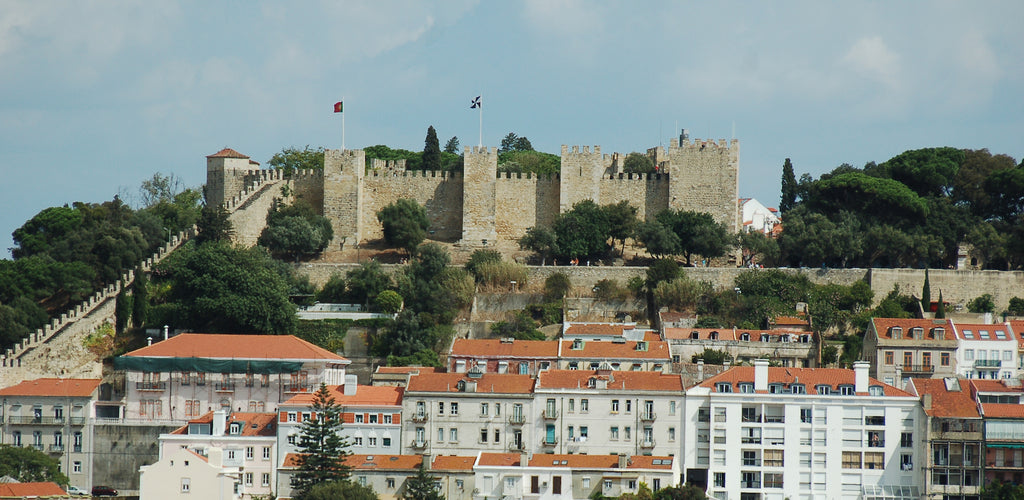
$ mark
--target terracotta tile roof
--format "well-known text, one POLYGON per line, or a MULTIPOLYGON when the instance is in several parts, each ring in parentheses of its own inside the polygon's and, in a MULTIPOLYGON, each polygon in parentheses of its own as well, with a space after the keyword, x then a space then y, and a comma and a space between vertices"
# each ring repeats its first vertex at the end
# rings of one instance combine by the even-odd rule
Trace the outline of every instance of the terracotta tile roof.
POLYGON ((71 379, 49 378, 39 378, 41 379, 28 380, 7 388, 0 389, 0 396, 47 396, 70 397, 90 397, 95 391, 102 381, 101 379, 71 379))
POLYGON ((476 456, 438 456, 434 458, 431 466, 432 470, 443 470, 447 471, 464 470, 472 470, 476 460, 476 456))
POLYGON ((375 373, 388 374, 405 374, 417 372, 420 373, 442 373, 446 370, 440 368, 432 367, 401 366, 400 366, 378 366, 375 373))
POLYGON ((660 312, 659 314, 662 324, 670 323, 674 323, 686 319, 694 319, 695 317, 693 314, 673 311, 667 311, 665 312, 660 312))
POLYGON ((1011 392, 1022 393, 1022 387, 1011 387, 1006 385, 1003 380, 994 380, 970 379, 971 385, 975 388, 976 392, 1011 392))
POLYGON ((538 373, 537 389, 565 389, 588 388, 589 379, 596 377, 602 377, 608 380, 607 388, 611 390, 652 391, 668 391, 681 392, 683 388, 681 377, 677 375, 664 374, 659 372, 635 371, 613 371, 606 375, 599 375, 600 371, 594 370, 545 370, 538 373))
POLYGON ((710 340, 712 332, 717 332, 717 340, 736 340, 735 331, 731 328, 664 328, 664 336, 666 340, 681 340, 692 339, 692 332, 697 332, 699 340, 710 340))
POLYGON ((1024 404, 987 403, 981 403, 982 412, 986 418, 1024 418, 1024 404))
POLYGON ((230 158, 245 159, 249 159, 249 157, 229 148, 225 148, 215 153, 206 157, 209 158, 230 158))
POLYGON ((554 341, 518 340, 507 342, 497 339, 456 339, 452 346, 451 355, 456 356, 479 356, 525 358, 556 358, 558 353, 558 343, 554 341))
POLYGON ((638 341, 627 341, 622 343, 607 341, 580 341, 582 349, 572 349, 575 341, 569 340, 561 341, 561 348, 560 352, 562 358, 582 358, 593 359, 597 358, 610 359, 638 359, 667 360, 671 358, 668 347, 668 343, 664 341, 645 342, 647 346, 646 350, 637 350, 638 341))
POLYGON ((285 456, 281 466, 282 469, 296 468, 300 465, 299 460, 300 454, 296 453, 287 453, 285 456))
POLYGON ((190 453, 199 459, 203 461, 208 463, 208 457, 201 455, 195 451, 190 449, 186 449, 187 452, 190 453))
POLYGON ((660 333, 655 330, 646 330, 643 339, 649 342, 656 341, 660 341, 665 340, 661 338, 660 333))
POLYGON ((535 454, 529 461, 528 465, 531 467, 564 467, 586 469, 605 469, 618 467, 618 455, 612 455, 543 454, 535 454))
POLYGON ((484 466, 520 466, 521 455, 517 453, 481 453, 477 462, 477 465, 484 466))
MULTIPOLYGON (((271 413, 239 412, 232 412, 227 419, 227 424, 225 427, 225 435, 227 435, 231 423, 236 422, 243 424, 242 429, 241 436, 276 436, 276 425, 277 413, 271 413)), ((187 422, 189 423, 173 431, 169 434, 182 435, 187 435, 189 424, 212 424, 215 412, 211 411, 203 415, 187 422)))
POLYGON ((809 325, 809 319, 805 317, 787 316, 778 316, 773 319, 773 323, 778 326, 805 326, 809 325))
POLYGON ((1008 341, 1015 340, 1012 335, 1012 332, 1005 323, 995 324, 968 324, 954 323, 954 330, 958 339, 976 341, 976 340, 987 341, 1008 341))
MULTIPOLYGON (((815 395, 815 387, 821 385, 827 385, 834 389, 840 385, 853 385, 855 381, 855 372, 851 369, 827 368, 800 368, 768 367, 768 383, 782 383, 786 385, 797 383, 803 384, 808 395, 815 395)), ((739 392, 736 384, 743 382, 754 383, 754 366, 737 366, 729 369, 703 382, 699 386, 709 388, 715 391, 716 385, 721 382, 729 382, 733 387, 733 392, 739 392)), ((883 386, 884 396, 895 397, 913 397, 910 393, 885 384, 869 376, 869 385, 883 386)))
POLYGON ((928 393, 932 398, 931 409, 924 409, 925 413, 930 416, 942 418, 980 418, 975 401, 973 399, 966 379, 958 379, 960 391, 952 391, 948 389, 946 381, 942 379, 911 378, 911 382, 919 396, 923 396, 928 393))
POLYGON ((200 334, 196 333, 184 333, 136 350, 124 355, 135 357, 189 357, 223 359, 276 359, 347 361, 345 358, 294 336, 288 335, 200 334))
POLYGON ((674 458, 666 456, 639 456, 635 455, 631 457, 627 468, 634 469, 671 469, 674 458), (662 463, 653 463, 656 461, 660 461, 662 463))
MULTIPOLYGON (((392 386, 375 386, 357 385, 356 394, 347 396, 343 392, 343 386, 327 386, 330 393, 335 399, 336 403, 342 406, 401 406, 404 388, 392 386)), ((292 397, 280 406, 290 406, 307 407, 311 405, 315 395, 314 393, 303 393, 292 397)))
POLYGON ((418 455, 363 455, 351 455, 345 458, 345 464, 349 466, 354 470, 417 470, 423 462, 422 456, 418 455))
POLYGON ((20 483, 0 483, 0 498, 39 498, 54 497, 67 498, 69 494, 54 482, 22 482, 20 483))
POLYGON ((1019 343, 1019 348, 1024 350, 1024 320, 1013 320, 1008 322, 1011 330, 1017 339, 1019 343))
POLYGON ((948 319, 925 319, 903 318, 872 318, 872 323, 879 339, 892 339, 891 327, 902 327, 902 340, 913 340, 910 336, 910 332, 911 328, 918 327, 922 328, 925 340, 934 340, 934 335, 933 328, 939 327, 945 329, 947 339, 953 340, 953 330, 952 322, 948 319))
POLYGON ((563 330, 563 336, 585 335, 594 336, 622 336, 624 330, 631 330, 636 328, 635 323, 567 323, 563 330))
POLYGON ((534 381, 529 375, 511 374, 500 374, 486 373, 474 380, 464 373, 429 373, 410 376, 407 392, 459 392, 458 385, 459 381, 476 382, 476 393, 485 393, 528 394, 532 393, 534 381))

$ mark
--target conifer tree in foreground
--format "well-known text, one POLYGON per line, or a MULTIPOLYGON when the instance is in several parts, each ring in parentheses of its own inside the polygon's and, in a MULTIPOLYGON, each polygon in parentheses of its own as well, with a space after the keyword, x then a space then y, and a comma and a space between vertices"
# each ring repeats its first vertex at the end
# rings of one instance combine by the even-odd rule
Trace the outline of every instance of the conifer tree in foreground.
POLYGON ((415 476, 409 477, 406 481, 405 490, 401 498, 404 500, 444 500, 445 497, 438 491, 436 483, 437 478, 430 475, 423 465, 421 464, 415 476))
POLYGON ((321 383, 319 390, 315 393, 309 409, 311 418, 302 422, 299 446, 298 470, 290 483, 299 497, 309 491, 313 486, 328 482, 343 481, 349 479, 350 469, 344 462, 346 457, 350 455, 348 442, 340 435, 342 424, 340 413, 341 408, 325 384, 321 383))

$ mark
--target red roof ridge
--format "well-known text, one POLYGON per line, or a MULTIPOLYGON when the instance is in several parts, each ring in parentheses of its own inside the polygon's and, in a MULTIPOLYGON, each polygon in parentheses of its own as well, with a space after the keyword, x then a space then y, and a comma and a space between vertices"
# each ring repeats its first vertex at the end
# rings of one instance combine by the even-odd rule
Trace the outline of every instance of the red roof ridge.
POLYGON ((230 158, 245 159, 249 159, 250 157, 242 154, 230 148, 226 147, 216 153, 207 156, 207 158, 230 158))

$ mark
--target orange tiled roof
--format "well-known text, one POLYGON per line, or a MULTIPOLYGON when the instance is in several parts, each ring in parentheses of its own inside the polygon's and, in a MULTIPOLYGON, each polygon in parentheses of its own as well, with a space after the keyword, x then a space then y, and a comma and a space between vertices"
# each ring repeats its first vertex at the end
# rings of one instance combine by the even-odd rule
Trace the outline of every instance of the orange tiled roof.
POLYGON ((206 157, 209 158, 229 158, 248 159, 251 158, 238 152, 230 148, 225 148, 215 153, 206 157))
POLYGON ((459 392, 458 385, 459 381, 476 382, 476 393, 484 393, 530 394, 533 388, 533 380, 529 375, 484 373, 480 378, 472 379, 465 373, 430 373, 410 376, 407 392, 459 392))
POLYGON ((295 453, 287 453, 285 456, 281 466, 282 469, 296 468, 300 465, 299 460, 301 454, 295 453))
POLYGON ((916 327, 922 328, 925 340, 934 340, 934 335, 932 329, 938 327, 944 328, 949 340, 953 340, 953 328, 950 319, 926 319, 904 318, 872 318, 872 323, 879 339, 892 339, 891 327, 902 327, 902 340, 914 340, 910 338, 910 329, 916 327))
POLYGON ((779 316, 774 318, 774 324, 778 326, 780 325, 797 326, 805 326, 809 325, 809 321, 806 317, 784 316, 779 316))
POLYGON ((478 460, 477 465, 484 466, 520 466, 521 455, 517 453, 481 453, 478 460))
POLYGON ((615 336, 622 336, 624 331, 635 329, 636 324, 614 323, 569 323, 565 329, 563 335, 567 336, 580 335, 615 336))
POLYGON ((992 403, 982 403, 982 412, 986 418, 1024 418, 1024 405, 1020 404, 992 403))
POLYGON ((1012 337, 1012 332, 1005 323, 993 324, 968 324, 954 323, 954 330, 958 338, 963 340, 1002 341, 1016 340, 1012 337), (1000 334, 1003 338, 998 338, 1000 334))
POLYGON ((378 366, 375 373, 388 374, 406 374, 415 372, 422 373, 444 373, 443 369, 435 367, 400 366, 378 366))
POLYGON ((1015 392, 1019 393, 1022 392, 1021 387, 1011 387, 1006 385, 1003 380, 994 380, 970 379, 971 385, 975 388, 976 392, 1015 392))
POLYGON ((60 486, 52 482, 22 482, 20 483, 0 483, 0 498, 35 498, 58 497, 65 498, 69 495, 60 486))
POLYGON ((39 378, 41 379, 28 380, 7 388, 0 389, 0 396, 48 396, 71 397, 90 397, 103 380, 99 379, 71 379, 49 378, 39 378))
POLYGON ((413 470, 418 469, 423 462, 422 456, 418 455, 364 455, 351 455, 345 458, 345 464, 355 470, 413 470))
POLYGON ((347 361, 345 358, 292 335, 261 335, 184 333, 136 350, 124 355, 136 357, 189 357, 223 359, 281 359, 347 361))
POLYGON ((1011 330, 1017 339, 1019 343, 1019 349, 1024 350, 1024 320, 1013 320, 1008 322, 1011 330))
POLYGON ((679 340, 691 339, 692 333, 697 332, 699 340, 710 340, 712 332, 717 332, 718 340, 736 340, 733 328, 664 328, 664 336, 666 340, 674 339, 679 340))
MULTIPOLYGON (((840 385, 853 385, 855 381, 855 372, 851 369, 827 368, 798 368, 768 367, 768 383, 782 383, 788 385, 794 383, 804 384, 808 395, 815 394, 815 387, 821 385, 827 385, 834 389, 840 385)), ((717 383, 726 382, 733 385, 733 392, 739 392, 736 384, 743 382, 754 383, 754 366, 737 366, 729 369, 703 382, 698 386, 710 388, 714 391, 717 383)), ((910 393, 885 384, 869 376, 869 385, 883 386, 885 396, 896 397, 901 397, 913 396, 910 393)))
POLYGON ((477 457, 473 456, 437 456, 432 463, 432 470, 472 470, 477 457))
MULTIPOLYGON (((232 412, 227 419, 227 424, 225 427, 226 434, 232 422, 238 422, 243 424, 241 436, 276 436, 276 421, 277 415, 273 413, 237 412, 232 412)), ((188 435, 188 424, 208 424, 212 424, 215 412, 211 411, 203 415, 194 419, 188 421, 187 425, 180 427, 169 434, 182 435, 188 435)))
POLYGON ((452 356, 477 356, 500 357, 529 358, 557 358, 558 343, 554 341, 526 340, 515 340, 511 342, 506 342, 499 339, 457 339, 453 344, 451 352, 452 356))
POLYGON ((560 341, 562 345, 560 350, 562 358, 585 358, 592 359, 596 358, 615 359, 643 359, 666 360, 671 358, 668 347, 668 343, 663 341, 644 341, 647 345, 647 350, 637 350, 638 341, 627 341, 622 343, 606 341, 581 341, 582 349, 573 349, 572 347, 575 341, 569 340, 560 341))
MULTIPOLYGON (((344 395, 342 385, 336 386, 326 386, 338 405, 345 406, 396 406, 401 404, 404 388, 392 386, 374 386, 358 385, 354 395, 344 395)), ((296 406, 309 407, 314 399, 315 393, 303 393, 292 397, 282 404, 282 406, 296 406)))
POLYGON ((674 458, 665 456, 641 456, 635 455, 630 458, 630 462, 627 466, 627 468, 636 469, 671 469, 674 458), (654 460, 660 460, 661 464, 655 464, 654 460))
POLYGON ((919 395, 929 394, 932 398, 931 409, 925 409, 925 413, 930 416, 944 418, 980 418, 975 401, 973 399, 966 379, 958 379, 961 391, 951 391, 947 389, 946 381, 942 379, 935 379, 913 378, 911 382, 919 395))
POLYGON ((670 391, 681 392, 683 389, 681 377, 677 375, 663 374, 659 372, 635 371, 613 371, 608 375, 598 375, 599 371, 591 370, 545 370, 538 373, 537 389, 581 388, 586 389, 591 378, 596 377, 604 377, 608 379, 607 388, 613 390, 650 391, 670 391))

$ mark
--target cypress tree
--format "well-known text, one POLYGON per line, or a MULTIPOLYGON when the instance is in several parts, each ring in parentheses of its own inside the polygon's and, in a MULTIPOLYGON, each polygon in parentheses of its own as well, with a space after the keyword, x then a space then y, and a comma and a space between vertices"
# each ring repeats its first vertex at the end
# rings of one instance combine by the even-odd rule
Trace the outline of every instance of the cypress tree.
POLYGON ((940 292, 937 309, 935 316, 936 319, 941 319, 945 318, 945 309, 942 292, 940 289, 940 292))
POLYGON ((930 286, 928 270, 926 267, 925 272, 925 276, 924 283, 921 296, 921 301, 923 309, 925 313, 930 312, 930 286))
POLYGON ((440 170, 441 166, 440 157, 440 151, 439 141, 435 130, 433 126, 429 126, 425 142, 425 147, 423 151, 422 159, 423 169, 429 171, 433 171, 440 170))
POLYGON ((132 311, 132 322, 135 327, 142 327, 148 318, 148 280, 146 275, 140 266, 135 273, 135 279, 133 284, 132 311))
POLYGON ((126 290, 124 280, 120 279, 120 290, 116 298, 115 305, 115 327, 118 334, 123 333, 133 313, 133 306, 132 297, 128 295, 128 290, 126 290))
POLYGON ((798 187, 793 168, 790 158, 786 158, 784 163, 781 187, 781 196, 779 206, 780 213, 784 214, 795 206, 797 194, 797 187, 798 187))

